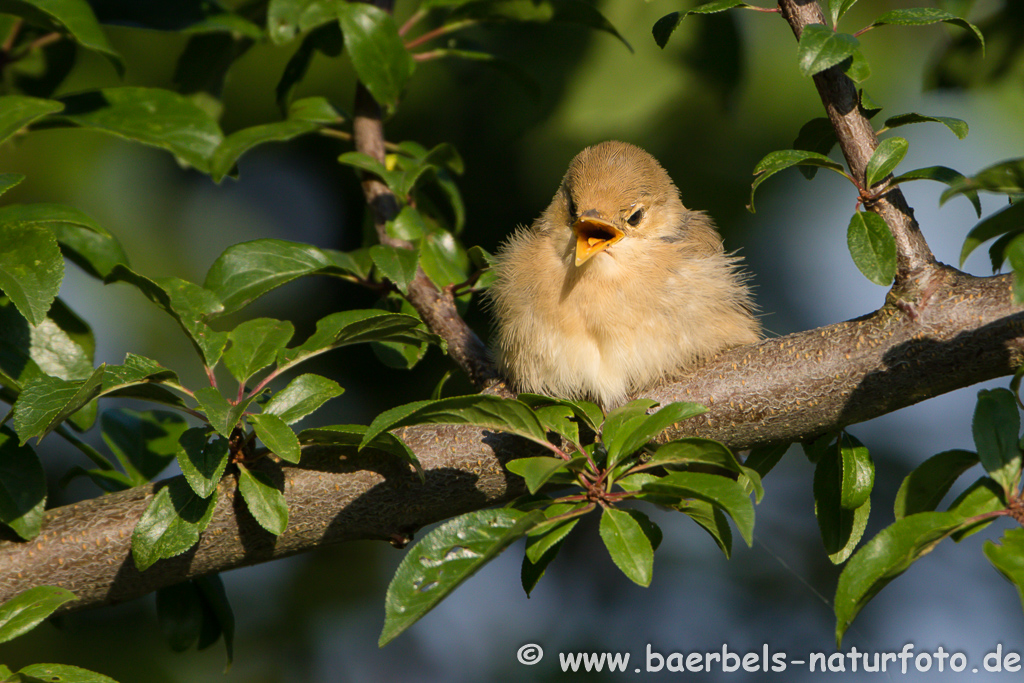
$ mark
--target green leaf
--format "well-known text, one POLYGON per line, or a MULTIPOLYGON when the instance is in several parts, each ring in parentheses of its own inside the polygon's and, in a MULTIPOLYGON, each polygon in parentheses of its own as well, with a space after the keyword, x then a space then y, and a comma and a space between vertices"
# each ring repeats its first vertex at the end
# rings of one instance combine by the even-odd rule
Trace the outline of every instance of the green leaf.
POLYGON ((1016 158, 997 163, 984 169, 975 175, 950 186, 940 197, 940 205, 945 203, 949 199, 959 194, 964 194, 970 191, 985 191, 997 193, 1017 194, 1024 193, 1024 158, 1016 158))
POLYGON ((751 8, 752 6, 740 0, 714 0, 685 12, 673 12, 660 18, 653 26, 652 33, 656 43, 660 48, 664 48, 673 32, 678 28, 684 18, 692 14, 707 14, 719 12, 734 8, 751 8))
POLYGON ((813 166, 830 169, 844 176, 848 177, 842 165, 819 153, 805 150, 794 149, 790 150, 780 150, 769 153, 758 163, 754 170, 755 179, 751 189, 751 199, 747 209, 754 213, 754 194, 758 186, 774 174, 794 166, 813 166))
POLYGON ((370 247, 370 254, 377 269, 402 292, 407 293, 409 284, 415 277, 417 270, 419 258, 419 250, 377 244, 370 247))
POLYGON ((322 0, 270 0, 267 9, 267 31, 272 41, 279 46, 294 39, 300 28, 299 24, 301 15, 313 4, 323 4, 322 0))
POLYGON ((812 76, 844 61, 852 56, 859 46, 859 42, 854 36, 843 33, 837 33, 829 28, 819 24, 812 24, 804 27, 798 46, 798 65, 801 73, 805 76, 812 76))
POLYGON ((977 522, 960 527, 951 535, 955 542, 959 542, 969 536, 982 530, 993 522, 995 518, 987 514, 1005 509, 1006 506, 1002 499, 1004 491, 990 478, 984 475, 974 482, 957 497, 950 505, 948 511, 957 513, 966 519, 976 518, 980 516, 985 517, 977 522))
MULTIPOLYGON (((931 166, 906 172, 895 177, 892 181, 893 186, 903 182, 922 179, 938 181, 950 186, 965 180, 964 176, 953 169, 943 166, 931 166)), ((977 191, 969 190, 962 193, 972 203, 979 218, 981 215, 981 206, 977 191)))
POLYGON ((377 102, 389 107, 395 107, 403 90, 415 67, 415 62, 403 43, 393 18, 389 13, 368 4, 346 2, 335 5, 345 41, 345 46, 358 77, 377 102))
POLYGON ((346 152, 338 157, 338 162, 365 171, 378 177, 397 195, 402 179, 402 174, 397 171, 389 171, 383 164, 367 154, 362 152, 346 152))
POLYGON ((101 420, 102 438, 123 467, 133 486, 143 485, 158 476, 178 453, 180 439, 188 427, 187 421, 178 414, 165 411, 150 411, 140 412, 125 408, 117 408, 104 411, 101 420))
POLYGON ((4 194, 9 190, 18 185, 25 180, 25 176, 23 174, 15 173, 0 173, 0 195, 4 194))
POLYGON ((431 531, 406 554, 388 588, 385 606, 385 622, 378 644, 383 646, 395 638, 417 621, 479 569, 545 518, 541 511, 524 512, 512 509, 503 508, 477 511, 460 516, 431 531))
POLYGON ((547 567, 557 555, 564 542, 564 538, 575 525, 578 519, 553 529, 548 535, 536 539, 528 537, 527 544, 527 554, 524 555, 521 567, 521 583, 528 598, 546 571, 547 567), (532 547, 531 542, 535 541, 538 546, 550 537, 558 537, 555 541, 545 544, 543 553, 538 554, 536 560, 532 561, 529 554, 532 547))
POLYGON ((310 245, 275 239, 261 239, 234 245, 225 250, 215 261, 208 272, 204 284, 223 304, 224 308, 220 315, 236 312, 264 294, 299 277, 324 271, 332 267, 332 262, 321 250, 310 245))
POLYGON ((55 236, 65 256, 91 276, 101 279, 105 278, 117 264, 128 265, 128 258, 118 239, 84 213, 72 208, 54 204, 11 205, 0 210, 0 222, 28 222, 48 228, 55 236))
POLYGON ((284 349, 294 334, 294 327, 290 322, 264 318, 259 318, 241 323, 228 334, 229 345, 223 354, 223 362, 234 377, 243 384, 254 374, 274 362, 280 351, 284 349))
POLYGON ((845 14, 858 0, 829 0, 828 7, 830 20, 833 27, 837 25, 839 21, 845 14))
POLYGON ((134 286, 152 302, 170 315, 186 333, 207 367, 211 368, 217 364, 229 337, 226 332, 216 332, 207 324, 207 320, 224 312, 224 307, 214 293, 193 283, 173 277, 153 279, 142 276, 123 265, 116 265, 105 279, 107 283, 122 282, 134 286))
POLYGON ((22 222, 11 216, 9 210, 0 210, 0 287, 30 324, 35 325, 42 323, 60 288, 64 272, 64 263, 54 234, 44 227, 28 222, 22 222))
MULTIPOLYGON (((556 457, 540 456, 536 457, 519 458, 506 463, 506 468, 513 473, 523 477, 531 494, 535 493, 541 488, 554 476, 558 474, 570 474, 573 464, 556 457)), ((585 462, 585 458, 579 457, 575 467, 581 467, 585 462)))
POLYGON ((895 240, 884 219, 876 213, 857 211, 851 218, 848 228, 847 241, 850 254, 858 268, 871 282, 884 286, 891 284, 896 274, 897 264, 895 240))
MULTIPOLYGON (((367 429, 366 425, 334 425, 325 427, 303 430, 298 436, 301 445, 318 445, 352 447, 353 451, 358 448, 367 429)), ((402 440, 390 433, 382 433, 375 437, 366 447, 394 455, 413 466, 422 480, 424 476, 421 466, 415 454, 402 440)))
POLYGON ((781 459, 789 449, 792 444, 786 443, 778 443, 755 447, 751 450, 744 463, 748 467, 754 470, 763 478, 770 472, 781 459))
POLYGON ((317 130, 321 127, 312 121, 300 120, 287 120, 259 125, 237 131, 226 137, 215 150, 210 161, 210 175, 214 182, 219 182, 226 176, 231 174, 239 158, 248 151, 257 146, 269 142, 283 142, 317 130))
POLYGON ((38 586, 22 592, 0 605, 0 642, 7 642, 31 630, 48 617, 63 604, 76 599, 75 594, 68 590, 57 586, 38 586))
POLYGON ((273 483, 265 473, 257 471, 251 471, 242 464, 238 463, 239 473, 238 486, 249 511, 259 524, 266 530, 275 535, 281 535, 286 530, 289 516, 287 502, 283 494, 273 483))
POLYGON ((223 135, 216 121, 193 101, 179 94, 159 88, 121 87, 103 89, 72 95, 62 99, 66 107, 56 118, 86 128, 107 132, 126 139, 167 150, 197 169, 205 173, 210 171, 210 159, 223 140, 223 135))
POLYGON ((536 414, 543 427, 560 435, 572 444, 580 444, 579 429, 578 425, 574 420, 575 415, 570 407, 558 405, 552 405, 535 409, 536 414))
MULTIPOLYGON (((962 267, 966 259, 979 245, 992 238, 1000 235, 1014 233, 1024 227, 1024 202, 1019 202, 1008 206, 982 220, 972 228, 965 240, 960 254, 960 266, 962 267)), ((1000 266, 1005 259, 1006 251, 1005 245, 998 258, 1000 266)), ((998 259, 993 258, 993 263, 998 259)))
POLYGON ((34 664, 22 668, 17 674, 26 678, 18 678, 26 683, 117 683, 117 681, 101 674, 71 665, 53 664, 34 664))
POLYGON ((943 124, 961 140, 967 136, 969 129, 968 124, 961 119, 950 117, 924 115, 916 113, 907 113, 888 118, 884 124, 886 128, 894 128, 905 125, 927 122, 938 122, 943 124))
POLYGON ((865 185, 868 189, 885 179, 902 160, 906 154, 909 144, 906 139, 899 137, 891 137, 883 140, 876 148, 867 164, 865 172, 866 176, 865 185))
POLYGON ((875 467, 867 448, 853 436, 844 432, 840 435, 838 444, 842 469, 841 476, 841 493, 840 504, 844 509, 851 510, 859 508, 869 499, 875 481, 875 467))
POLYGON ((1013 281, 1012 286, 1014 303, 1019 305, 1024 302, 1024 238, 1021 233, 1016 235, 1007 242, 1005 249, 1005 258, 1008 260, 1013 271, 1013 281))
POLYGON ((862 464, 867 455, 866 449, 861 453, 847 441, 840 441, 817 461, 814 480, 815 511, 823 543, 831 561, 837 565, 847 560, 862 537, 870 510, 870 486, 864 486, 865 480, 873 478, 873 468, 862 464), (851 504, 855 502, 861 503, 855 507, 845 507, 844 503, 851 504), (865 471, 870 469, 872 477, 868 477, 865 471))
POLYGON ((94 399, 106 395, 138 396, 151 399, 155 397, 163 402, 172 403, 173 394, 159 386, 139 387, 154 382, 178 383, 175 374, 153 361, 129 353, 123 366, 108 366, 104 364, 94 370, 87 379, 70 381, 44 375, 34 378, 27 383, 14 405, 14 427, 22 443, 34 436, 41 439, 72 414, 84 407, 94 399))
POLYGON ((37 120, 51 113, 58 112, 64 108, 64 104, 57 101, 17 95, 0 96, 0 143, 4 142, 20 130, 37 120))
POLYGON ((697 472, 673 472, 664 477, 660 477, 656 482, 644 484, 640 491, 658 494, 667 494, 684 498, 695 498, 715 505, 721 508, 731 516, 748 546, 752 544, 752 536, 754 521, 754 510, 748 494, 744 490, 742 486, 732 479, 722 476, 697 472))
POLYGON ((1021 450, 1018 443, 1020 436, 1020 418, 1015 398, 1012 392, 1003 388, 980 391, 972 423, 972 430, 979 459, 986 471, 1002 488, 1005 494, 1004 501, 1009 501, 1016 493, 1016 488, 1020 481, 1022 461, 1021 450))
POLYGON ((894 505, 894 515, 897 520, 915 513, 935 510, 954 482, 967 470, 979 462, 977 454, 966 450, 954 449, 937 454, 929 458, 907 475, 897 493, 894 505))
POLYGON ((850 559, 839 578, 834 603, 837 620, 836 633, 837 647, 841 646, 842 637, 857 614, 885 585, 908 569, 913 562, 930 551, 943 539, 949 535, 963 523, 963 517, 954 512, 924 512, 905 517, 884 529, 866 544, 850 559))
POLYGON ((208 525, 213 515, 218 498, 215 494, 204 500, 196 495, 184 478, 176 478, 160 489, 150 502, 133 531, 132 542, 132 554, 137 569, 142 572, 153 565, 156 561, 180 555, 198 542, 200 534, 208 525))
POLYGON ((525 405, 515 400, 506 399, 491 395, 470 395, 431 401, 420 401, 393 408, 377 416, 368 428, 360 447, 364 447, 379 434, 399 427, 416 424, 469 424, 523 436, 539 443, 546 444, 545 431, 532 411, 525 405))
POLYGON ((449 285, 465 282, 469 276, 469 260, 464 249, 449 231, 437 229, 427 234, 420 242, 420 265, 425 273, 435 285, 442 289, 449 285))
POLYGON ((691 518, 709 534, 722 551, 727 559, 731 557, 732 533, 725 515, 720 508, 704 500, 686 500, 676 508, 691 518))
POLYGON ((226 439, 230 438, 233 431, 240 421, 242 415, 256 396, 251 395, 236 403, 231 402, 220 393, 215 387, 204 387, 194 392, 194 397, 199 403, 199 408, 205 413, 210 424, 218 433, 226 439))
POLYGON ((313 96, 299 99, 291 103, 288 108, 288 119, 294 121, 307 121, 322 124, 335 124, 340 123, 348 117, 333 106, 325 97, 313 96))
MULTIPOLYGON (((676 402, 661 407, 654 413, 647 416, 626 434, 621 428, 618 435, 610 441, 603 430, 602 435, 608 449, 610 466, 618 462, 622 457, 638 451, 660 434, 664 430, 682 421, 707 412, 707 408, 699 404, 683 402, 676 402), (613 458, 613 446, 619 450, 613 458)), ((610 421, 613 414, 609 414, 610 421)))
POLYGON ((979 29, 973 24, 944 10, 936 8, 899 8, 885 13, 876 19, 869 27, 875 27, 885 25, 901 25, 905 26, 926 25, 943 22, 958 26, 972 32, 977 38, 983 49, 985 45, 984 37, 979 29))
POLYGON ((645 444, 646 440, 637 445, 632 437, 634 433, 639 432, 646 421, 648 417, 647 411, 657 405, 657 402, 649 399, 636 399, 608 413, 601 428, 601 439, 607 452, 607 466, 611 468, 618 464, 622 459, 630 455, 645 444), (627 451, 625 447, 633 447, 633 451, 627 451))
POLYGON ((177 454, 177 460, 182 472, 193 491, 201 498, 208 498, 215 492, 230 458, 228 439, 218 435, 209 440, 209 428, 204 426, 187 429, 179 439, 179 448, 177 454))
POLYGON ((581 0, 478 0, 480 1, 462 3, 449 17, 449 22, 466 20, 475 21, 498 21, 547 23, 554 22, 573 24, 605 32, 617 38, 633 53, 632 47, 607 19, 591 5, 581 0))
POLYGON ((292 424, 315 411, 327 401, 340 395, 345 391, 337 382, 315 374, 304 374, 295 378, 282 390, 276 393, 263 408, 263 414, 271 414, 281 418, 287 424, 292 424))
MULTIPOLYGON (((828 117, 818 117, 810 120, 802 126, 793 144, 793 149, 814 152, 826 156, 838 142, 835 131, 828 117)), ((804 165, 797 168, 807 179, 811 179, 816 175, 818 167, 814 166, 804 165)))
POLYGON ((598 432, 604 419, 604 414, 596 404, 583 400, 573 401, 524 392, 517 395, 517 400, 535 409, 545 406, 565 406, 572 410, 575 416, 593 431, 598 432))
POLYGON ((113 48, 107 39, 92 9, 86 0, 0 0, 0 13, 13 14, 24 18, 30 23, 54 30, 70 37, 82 47, 99 53, 111 62, 119 76, 123 77, 125 70, 123 59, 113 48))
POLYGON ((652 544, 636 519, 626 511, 608 507, 603 510, 599 528, 600 535, 615 564, 629 579, 642 586, 648 587, 652 578, 654 554, 652 544))
POLYGON ((441 343, 440 339, 424 329, 421 321, 413 316, 384 312, 380 310, 348 310, 328 315, 317 322, 317 329, 302 345, 282 351, 278 360, 280 368, 290 367, 309 358, 346 345, 375 341, 383 341, 414 345, 426 342, 441 343))
POLYGON ((299 441, 295 433, 282 418, 272 414, 260 414, 251 416, 250 420, 258 437, 272 452, 283 460, 292 463, 298 463, 301 455, 299 441))
POLYGON ((645 469, 667 465, 709 465, 725 469, 732 472, 740 473, 744 470, 730 450, 722 444, 714 440, 695 437, 687 437, 666 443, 658 448, 638 469, 645 469))
POLYGON ((288 61, 276 86, 275 91, 277 104, 282 111, 286 110, 298 83, 304 79, 317 51, 329 57, 336 57, 341 54, 343 47, 343 37, 338 23, 332 16, 330 22, 315 28, 306 35, 299 47, 288 61))
POLYGON ((1019 528, 1007 529, 1002 538, 1002 543, 998 544, 992 541, 986 541, 983 549, 986 556, 997 570, 1007 578, 1016 588, 1023 607, 1024 605, 1024 529, 1019 528))

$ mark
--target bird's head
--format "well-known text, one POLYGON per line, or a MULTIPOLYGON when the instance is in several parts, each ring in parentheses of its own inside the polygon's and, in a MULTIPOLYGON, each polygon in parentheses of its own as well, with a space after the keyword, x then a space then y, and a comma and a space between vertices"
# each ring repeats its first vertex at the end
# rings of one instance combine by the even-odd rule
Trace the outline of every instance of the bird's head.
POLYGON ((575 237, 575 265, 579 267, 592 258, 621 242, 670 236, 685 212, 676 188, 668 174, 652 156, 640 148, 623 142, 609 141, 586 148, 572 160, 552 208, 556 224, 568 227, 575 237))

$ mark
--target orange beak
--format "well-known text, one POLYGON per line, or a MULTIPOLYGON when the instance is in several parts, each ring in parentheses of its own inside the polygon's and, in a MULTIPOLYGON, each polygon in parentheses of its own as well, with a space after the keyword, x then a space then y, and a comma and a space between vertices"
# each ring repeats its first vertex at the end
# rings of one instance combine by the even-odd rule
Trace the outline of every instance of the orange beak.
POLYGON ((581 216, 571 227, 577 237, 575 264, 577 268, 598 253, 618 242, 625 235, 622 231, 606 220, 593 216, 581 216))

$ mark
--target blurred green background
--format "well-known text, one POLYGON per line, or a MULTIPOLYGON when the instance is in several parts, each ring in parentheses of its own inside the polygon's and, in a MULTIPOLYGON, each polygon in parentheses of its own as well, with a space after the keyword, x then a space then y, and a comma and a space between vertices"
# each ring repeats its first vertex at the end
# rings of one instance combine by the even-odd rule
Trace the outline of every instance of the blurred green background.
MULTIPOLYGON (((385 588, 402 554, 381 543, 354 543, 223 575, 238 621, 235 664, 225 675, 220 644, 202 653, 172 654, 161 638, 151 596, 113 608, 73 614, 0 647, 0 660, 14 668, 36 661, 75 664, 127 681, 429 681, 558 680, 557 651, 628 651, 640 668, 647 643, 659 652, 719 650, 803 653, 834 650, 830 599, 838 572, 825 558, 814 522, 810 463, 795 449, 769 478, 752 549, 737 546, 728 562, 694 524, 664 512, 657 518, 666 534, 649 590, 630 585, 614 568, 592 527, 570 541, 528 602, 518 585, 519 547, 513 548, 392 645, 377 650, 385 588), (516 650, 525 643, 541 643, 547 657, 532 668, 516 663, 516 650)), ((658 158, 676 181, 687 206, 711 212, 728 245, 747 259, 766 330, 773 336, 854 317, 880 306, 886 291, 862 278, 846 254, 845 229, 857 197, 847 182, 823 172, 810 184, 794 171, 775 177, 760 188, 757 215, 746 212, 753 166, 769 151, 790 147, 801 124, 822 111, 811 81, 797 73, 793 33, 777 15, 738 11, 686 19, 662 51, 650 36, 657 18, 691 4, 605 0, 595 3, 634 48, 633 54, 611 35, 563 25, 497 26, 470 30, 460 39, 521 65, 525 79, 475 63, 440 61, 420 64, 397 113, 385 124, 389 139, 455 144, 467 164, 460 183, 469 216, 462 240, 494 251, 511 229, 532 221, 549 202, 569 161, 581 148, 608 138, 638 143, 658 158)), ((198 280, 224 248, 241 240, 276 237, 347 250, 360 245, 364 207, 355 173, 334 161, 348 147, 318 135, 257 148, 239 161, 240 178, 215 185, 206 176, 178 167, 170 155, 89 131, 58 129, 33 132, 0 149, 1 170, 29 176, 4 201, 62 203, 81 209, 120 238, 139 272, 198 280)), ((972 133, 962 142, 936 123, 901 130, 912 146, 901 170, 942 163, 967 173, 1024 151, 1024 72, 1013 59, 1002 73, 955 59, 936 77, 941 51, 964 31, 940 25, 918 28, 883 27, 860 37, 874 75, 862 85, 887 116, 911 111, 967 119, 972 133), (973 88, 922 89, 922 81, 954 86, 970 76, 973 88)), ((845 643, 871 652, 900 650, 907 641, 924 650, 964 651, 975 667, 994 645, 1024 653, 1023 617, 1013 587, 997 579, 974 536, 959 547, 947 542, 878 597, 856 622, 845 643)), ((70 265, 61 294, 96 330, 98 362, 120 363, 128 350, 154 358, 196 384, 203 372, 174 323, 127 287, 100 285, 70 265)), ((870 534, 891 522, 891 500, 905 472, 939 449, 969 447, 974 387, 851 429, 872 450, 879 471, 870 534)), ((412 373, 386 369, 364 348, 325 357, 314 370, 338 380, 347 392, 314 417, 320 424, 366 422, 387 407, 425 397, 450 365, 435 349, 412 373)), ((256 45, 231 68, 223 96, 223 132, 278 120, 273 87, 298 43, 280 47, 256 45)), ((373 306, 373 296, 335 280, 309 279, 281 288, 245 311, 245 317, 270 316, 295 321, 301 340, 320 317, 340 308, 373 306)), ((174 88, 174 62, 186 43, 182 35, 128 26, 108 26, 108 36, 129 65, 123 84, 174 88)), ((908 186, 907 195, 939 259, 952 264, 975 217, 963 199, 937 210, 941 186, 908 186)), ((344 60, 318 56, 295 96, 325 95, 340 109, 351 110, 354 76, 344 60)), ((120 83, 106 60, 84 51, 57 95, 120 83)), ((888 9, 923 4, 862 0, 843 21, 853 31, 888 9)), ((82 458, 49 439, 42 452, 54 479, 82 458)), ((1014 26, 1001 23, 988 36, 990 61, 1013 49, 1014 26)), ((81 480, 50 492, 55 505, 97 494, 81 480)), ((692 674, 687 680, 761 680, 760 674, 692 674)), ((469 322, 486 339, 488 314, 474 304, 469 322)), ((96 1, 98 15, 124 16, 126 4, 96 1)), ((980 23, 1004 4, 982 1, 970 16, 980 23)), ((966 265, 978 275, 989 271, 982 249, 966 265)), ((416 4, 399 0, 395 12, 401 23, 416 4)), ((790 669, 786 681, 820 677, 790 669)), ((469 391, 457 377, 447 391, 469 391)))

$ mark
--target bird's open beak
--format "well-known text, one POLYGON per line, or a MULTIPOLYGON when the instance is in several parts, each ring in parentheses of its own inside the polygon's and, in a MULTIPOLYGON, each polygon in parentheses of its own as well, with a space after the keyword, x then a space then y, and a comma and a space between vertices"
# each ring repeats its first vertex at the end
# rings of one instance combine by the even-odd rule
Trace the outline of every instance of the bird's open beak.
POLYGON ((577 237, 577 243, 575 255, 575 265, 579 267, 593 256, 616 243, 624 236, 624 232, 606 220, 590 216, 581 216, 571 227, 577 237))

